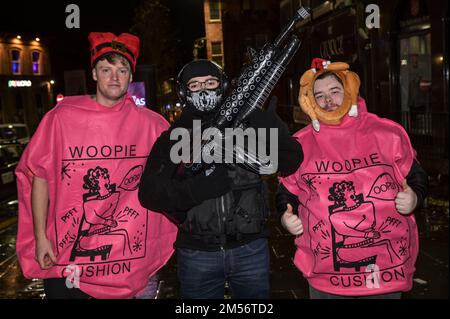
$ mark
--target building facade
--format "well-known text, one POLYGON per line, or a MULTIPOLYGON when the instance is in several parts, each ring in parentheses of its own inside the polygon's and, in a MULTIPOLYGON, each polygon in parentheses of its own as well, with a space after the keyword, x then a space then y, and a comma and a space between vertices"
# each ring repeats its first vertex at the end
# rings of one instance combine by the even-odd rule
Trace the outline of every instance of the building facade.
POLYGON ((54 100, 53 95, 49 51, 39 38, 32 38, 25 35, 0 34, 0 123, 26 123, 33 133, 43 115, 47 111, 54 105, 54 100))
POLYGON ((238 76, 243 64, 248 61, 247 49, 251 47, 256 49, 260 48, 269 41, 274 39, 279 30, 279 1, 275 0, 204 0, 205 35, 207 52, 207 58, 215 61, 224 67, 229 77, 232 78, 238 76))
POLYGON ((224 67, 223 41, 222 18, 222 14, 223 1, 219 0, 204 0, 204 11, 206 42, 206 46, 207 58, 214 61, 220 65, 224 67))
POLYGON ((449 112, 448 89, 449 68, 448 63, 448 1, 403 0, 391 1, 380 0, 360 1, 317 1, 283 0, 280 4, 280 25, 286 23, 301 5, 310 7, 312 11, 311 19, 297 24, 297 30, 303 42, 302 46, 283 77, 281 100, 284 117, 301 123, 306 119, 298 107, 298 79, 310 66, 312 58, 320 57, 335 61, 347 62, 350 66, 361 78, 360 94, 366 99, 369 111, 402 124, 409 134, 423 166, 432 175, 448 175, 448 116, 449 112))

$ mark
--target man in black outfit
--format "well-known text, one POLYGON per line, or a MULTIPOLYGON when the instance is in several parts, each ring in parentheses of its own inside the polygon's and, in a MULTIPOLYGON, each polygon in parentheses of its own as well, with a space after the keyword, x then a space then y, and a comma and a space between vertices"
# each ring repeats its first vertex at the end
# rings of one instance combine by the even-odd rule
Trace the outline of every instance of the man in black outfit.
MULTIPOLYGON (((269 260, 267 220, 269 216, 264 185, 260 175, 245 169, 238 165, 214 164, 214 171, 208 175, 204 172, 194 175, 182 165, 173 162, 170 157, 170 149, 177 141, 170 140, 170 133, 177 128, 193 128, 193 120, 209 121, 220 106, 229 82, 219 65, 209 60, 196 60, 189 63, 180 71, 177 81, 179 98, 186 104, 181 116, 168 131, 164 132, 156 142, 150 154, 140 183, 139 198, 142 205, 152 210, 162 212, 179 226, 178 236, 175 245, 177 249, 178 272, 181 298, 213 298, 220 299, 224 297, 225 282, 228 281, 232 298, 269 298, 269 260)), ((251 114, 247 126, 253 128, 278 128, 278 170, 281 175, 286 176, 296 171, 302 159, 302 150, 300 144, 291 137, 287 127, 275 113, 276 100, 272 100, 267 111, 258 110, 251 114)))

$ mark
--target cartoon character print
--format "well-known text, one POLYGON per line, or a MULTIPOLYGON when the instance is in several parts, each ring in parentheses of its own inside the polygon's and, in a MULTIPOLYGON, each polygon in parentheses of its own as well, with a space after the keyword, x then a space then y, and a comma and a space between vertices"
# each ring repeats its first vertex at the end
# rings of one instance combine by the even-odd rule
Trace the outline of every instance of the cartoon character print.
POLYGON ((410 229, 406 219, 395 210, 395 195, 399 188, 391 177, 392 173, 386 172, 386 168, 374 167, 357 170, 349 174, 311 173, 302 175, 302 179, 309 190, 310 198, 305 204, 305 209, 309 238, 309 246, 315 258, 314 273, 347 273, 364 272, 367 266, 376 265, 381 268, 395 267, 404 263, 409 256, 410 229), (378 176, 371 181, 366 178, 371 175, 378 176), (376 174, 368 174, 368 171, 377 172, 376 174), (386 185, 379 183, 387 180, 386 185), (380 193, 377 197, 372 194, 380 193), (382 189, 385 193, 381 194, 382 189))
POLYGON ((65 169, 61 179, 69 181, 64 185, 66 191, 78 192, 81 200, 66 211, 56 223, 58 239, 58 251, 69 250, 67 262, 81 264, 88 263, 107 262, 140 258, 145 257, 145 245, 147 233, 147 210, 129 205, 137 196, 137 190, 143 170, 143 165, 137 165, 124 171, 116 168, 115 173, 122 180, 120 184, 114 183, 114 176, 110 176, 110 169, 105 165, 98 164, 87 168, 84 161, 74 161, 69 164, 63 165, 63 167, 70 167, 70 170, 65 169), (78 190, 81 185, 83 191, 78 190))
POLYGON ((374 204, 369 201, 364 201, 363 194, 356 194, 353 182, 352 181, 335 182, 329 190, 329 200, 335 203, 329 206, 329 220, 331 225, 333 262, 335 271, 339 271, 341 267, 354 268, 358 271, 361 266, 376 264, 378 259, 383 258, 380 256, 389 256, 388 262, 393 263, 394 259, 399 260, 400 258, 393 248, 390 239, 381 239, 381 234, 377 227, 377 223, 374 204))
POLYGON ((126 229, 118 227, 118 213, 116 209, 120 196, 120 192, 116 191, 116 185, 111 183, 108 169, 98 166, 93 169, 88 169, 87 173, 84 177, 84 183, 83 188, 89 191, 83 195, 83 215, 79 227, 77 239, 71 253, 70 261, 74 261, 78 257, 89 256, 90 260, 94 262, 95 256, 101 256, 101 260, 106 260, 113 248, 118 250, 117 254, 125 256, 126 252, 131 253, 130 241, 128 233, 126 229), (115 237, 120 238, 119 242, 115 237), (111 244, 113 242, 117 243, 115 245, 111 244))

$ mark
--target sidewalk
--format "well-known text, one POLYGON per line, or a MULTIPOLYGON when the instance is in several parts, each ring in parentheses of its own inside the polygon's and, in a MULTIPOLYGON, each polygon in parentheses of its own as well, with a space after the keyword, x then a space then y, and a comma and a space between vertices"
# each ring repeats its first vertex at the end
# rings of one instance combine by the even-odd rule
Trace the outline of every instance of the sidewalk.
MULTIPOLYGON (((416 219, 419 231, 419 254, 416 264, 413 289, 403 295, 403 299, 412 299, 449 298, 449 291, 448 276, 449 252, 448 231, 449 217, 448 200, 442 199, 437 200, 431 193, 426 208, 422 208, 415 212, 416 219)), ((271 299, 309 299, 307 282, 292 262, 295 251, 293 236, 287 233, 275 219, 273 213, 269 223, 271 234, 269 241, 271 260, 270 266, 271 274, 271 299)), ((174 255, 169 262, 161 271, 158 298, 178 298, 178 283, 176 271, 176 256, 174 255)), ((268 179, 267 184, 269 191, 269 203, 272 203, 270 211, 274 212, 274 197, 276 185, 274 179, 268 179)))

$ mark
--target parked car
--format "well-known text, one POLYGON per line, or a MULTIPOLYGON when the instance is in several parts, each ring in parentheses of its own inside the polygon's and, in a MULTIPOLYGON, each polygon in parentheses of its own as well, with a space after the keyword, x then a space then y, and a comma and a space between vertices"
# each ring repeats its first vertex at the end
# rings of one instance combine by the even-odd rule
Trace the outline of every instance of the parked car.
POLYGON ((29 130, 26 124, 20 123, 9 123, 5 124, 0 124, 0 144, 9 144, 11 143, 28 144, 30 137, 29 130))
POLYGON ((0 200, 4 200, 17 193, 16 180, 15 176, 14 171, 18 164, 20 158, 25 148, 26 144, 16 143, 9 143, 7 144, 0 144, 0 200))

